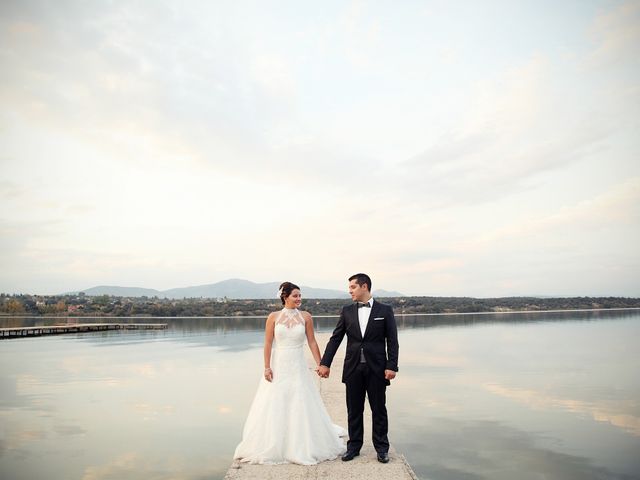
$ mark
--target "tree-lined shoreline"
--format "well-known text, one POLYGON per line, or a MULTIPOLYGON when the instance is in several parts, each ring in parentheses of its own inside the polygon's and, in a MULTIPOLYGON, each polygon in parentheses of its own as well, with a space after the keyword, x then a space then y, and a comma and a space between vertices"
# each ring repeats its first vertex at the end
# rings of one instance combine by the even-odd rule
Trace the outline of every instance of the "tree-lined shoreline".
MULTIPOLYGON (((69 295, 0 294, 0 315, 51 316, 158 317, 263 316, 282 307, 277 299, 186 298, 178 300, 155 297, 125 297, 105 295, 91 296, 81 293, 69 295)), ((378 298, 383 302, 392 305, 397 314, 441 314, 527 312, 563 310, 579 310, 640 308, 640 298, 624 297, 563 297, 551 298, 529 297, 499 297, 495 298, 406 296, 378 298)), ((337 315, 348 300, 342 299, 304 299, 301 307, 316 315, 337 315)))

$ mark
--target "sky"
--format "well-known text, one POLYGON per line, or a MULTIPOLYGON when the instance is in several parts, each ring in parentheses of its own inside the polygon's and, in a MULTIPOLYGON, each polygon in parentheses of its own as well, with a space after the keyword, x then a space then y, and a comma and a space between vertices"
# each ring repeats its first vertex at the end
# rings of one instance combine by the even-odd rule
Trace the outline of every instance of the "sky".
POLYGON ((242 278, 257 282, 288 281, 315 287, 345 289, 349 275, 364 271, 373 278, 373 287, 415 295, 489 297, 523 295, 640 296, 640 1, 322 1, 3 1, 0 11, 0 292, 53 294, 105 284, 164 289, 242 278))

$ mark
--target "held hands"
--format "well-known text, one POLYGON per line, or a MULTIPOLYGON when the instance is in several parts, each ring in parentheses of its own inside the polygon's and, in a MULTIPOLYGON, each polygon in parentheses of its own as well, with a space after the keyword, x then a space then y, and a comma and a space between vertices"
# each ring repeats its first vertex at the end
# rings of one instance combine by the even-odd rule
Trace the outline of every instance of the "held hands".
MULTIPOLYGON (((315 370, 321 378, 328 378, 330 374, 330 368, 323 365, 319 365, 315 370)), ((396 376, 396 371, 386 369, 384 373, 385 373, 385 379, 388 380, 393 380, 396 376)))
POLYGON ((272 382, 273 378, 273 373, 271 369, 272 368, 265 368, 264 373, 264 377, 268 382, 272 382))

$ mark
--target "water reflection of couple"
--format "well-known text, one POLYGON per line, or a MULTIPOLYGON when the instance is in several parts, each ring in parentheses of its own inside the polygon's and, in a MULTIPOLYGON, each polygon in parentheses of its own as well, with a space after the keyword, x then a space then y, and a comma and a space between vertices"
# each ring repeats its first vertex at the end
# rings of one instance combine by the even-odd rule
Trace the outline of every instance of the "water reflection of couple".
POLYGON ((309 465, 336 458, 342 454, 342 460, 347 461, 358 455, 363 443, 363 413, 366 394, 372 411, 372 440, 379 461, 386 464, 389 460, 388 423, 385 397, 386 389, 398 370, 398 352, 397 329, 392 308, 371 298, 371 279, 366 274, 357 274, 349 278, 349 292, 354 303, 343 308, 338 322, 321 358, 319 347, 315 339, 312 317, 309 313, 298 309, 301 304, 300 287, 285 281, 278 292, 285 308, 269 315, 266 322, 264 354, 265 369, 246 420, 241 443, 237 447, 233 457, 243 462, 268 464, 279 463, 295 463, 309 465), (344 429, 332 423, 307 367, 302 348, 306 339, 316 364, 316 373, 323 378, 328 378, 333 357, 346 334, 347 344, 342 380, 346 385, 349 437, 346 450, 341 436, 345 435, 344 429))

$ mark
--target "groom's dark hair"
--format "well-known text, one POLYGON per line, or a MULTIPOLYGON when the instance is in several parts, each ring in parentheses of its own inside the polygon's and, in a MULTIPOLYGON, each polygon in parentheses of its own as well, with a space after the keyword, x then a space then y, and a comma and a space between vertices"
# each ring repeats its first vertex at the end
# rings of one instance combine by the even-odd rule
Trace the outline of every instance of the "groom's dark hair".
POLYGON ((348 280, 350 281, 355 280, 357 284, 361 286, 365 284, 367 285, 369 292, 371 292, 371 283, 372 285, 371 278, 366 274, 362 273, 358 273, 356 274, 351 276, 348 280))

